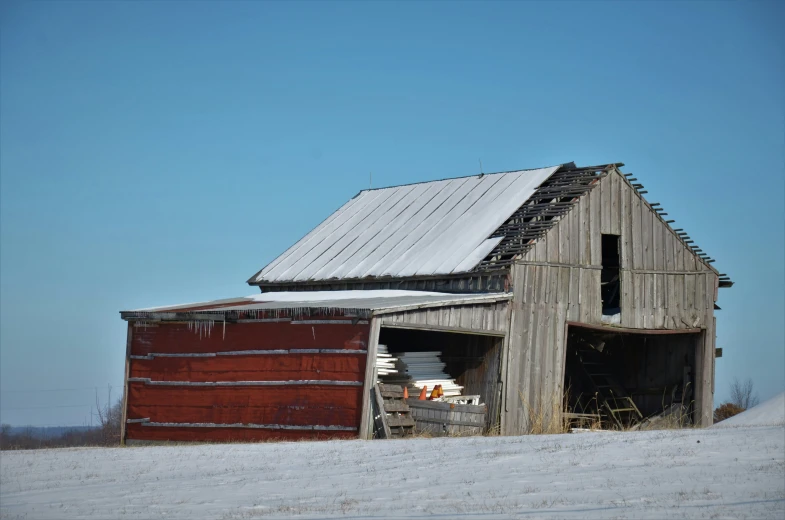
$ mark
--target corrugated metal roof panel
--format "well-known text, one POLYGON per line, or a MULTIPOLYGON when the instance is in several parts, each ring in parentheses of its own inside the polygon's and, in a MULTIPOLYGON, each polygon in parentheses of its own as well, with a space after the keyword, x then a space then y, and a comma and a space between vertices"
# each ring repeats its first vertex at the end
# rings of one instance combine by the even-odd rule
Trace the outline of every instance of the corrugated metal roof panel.
POLYGON ((170 306, 139 309, 131 311, 124 311, 123 314, 168 313, 181 313, 194 312, 205 313, 231 311, 315 308, 379 310, 415 306, 424 306, 442 304, 453 304, 457 305, 507 300, 512 296, 507 293, 472 294, 456 294, 420 291, 390 290, 352 290, 346 291, 280 292, 261 293, 252 296, 170 306))
POLYGON ((452 179, 372 190, 362 191, 294 245, 259 272, 250 282, 285 282, 390 276, 395 277, 447 274, 470 271, 484 258, 478 254, 485 249, 489 236, 549 178, 560 166, 452 179))

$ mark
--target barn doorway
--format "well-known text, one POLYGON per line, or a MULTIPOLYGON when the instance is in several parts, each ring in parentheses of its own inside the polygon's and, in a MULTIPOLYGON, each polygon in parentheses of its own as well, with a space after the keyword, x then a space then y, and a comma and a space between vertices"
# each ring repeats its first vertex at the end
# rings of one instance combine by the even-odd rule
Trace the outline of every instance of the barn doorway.
MULTIPOLYGON (((461 387, 460 392, 462 396, 478 396, 478 404, 486 405, 486 431, 498 431, 500 422, 500 411, 501 391, 500 372, 503 337, 465 333, 459 333, 381 326, 379 340, 379 344, 394 356, 404 353, 410 353, 410 358, 416 358, 418 354, 438 353, 430 359, 439 358, 433 366, 434 371, 442 371, 450 379, 454 379, 456 385, 461 387)), ((399 384, 401 374, 393 374, 388 377, 380 375, 379 379, 399 384)))
POLYGON ((645 333, 598 330, 593 328, 568 325, 564 386, 565 396, 565 416, 573 425, 591 423, 600 427, 613 429, 687 426, 693 424, 696 353, 702 333, 645 333))

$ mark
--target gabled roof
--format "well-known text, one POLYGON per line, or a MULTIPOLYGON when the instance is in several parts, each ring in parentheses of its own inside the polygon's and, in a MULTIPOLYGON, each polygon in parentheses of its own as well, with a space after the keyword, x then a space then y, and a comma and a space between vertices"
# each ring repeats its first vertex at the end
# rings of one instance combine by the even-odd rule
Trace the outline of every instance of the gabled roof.
MULTIPOLYGON (((400 279, 498 271, 520 258, 566 214, 602 177, 624 165, 620 163, 583 167, 568 163, 559 166, 472 176, 362 191, 289 249, 248 280, 250 285, 305 284, 342 280, 400 279)), ((706 267, 714 271, 709 257, 690 240, 684 242, 706 267)), ((623 174, 632 187, 642 195, 647 192, 628 174, 623 174)), ((730 287, 733 283, 725 274, 720 274, 720 287, 730 287)), ((666 215, 655 202, 651 207, 660 217, 666 215)), ((681 241, 690 238, 680 229, 675 229, 681 241)))
POLYGON ((444 275, 471 271, 503 240, 501 236, 490 238, 493 233, 515 213, 560 166, 480 175, 362 191, 294 245, 251 278, 249 284, 295 282, 337 279, 359 279, 373 277, 402 277, 444 275))

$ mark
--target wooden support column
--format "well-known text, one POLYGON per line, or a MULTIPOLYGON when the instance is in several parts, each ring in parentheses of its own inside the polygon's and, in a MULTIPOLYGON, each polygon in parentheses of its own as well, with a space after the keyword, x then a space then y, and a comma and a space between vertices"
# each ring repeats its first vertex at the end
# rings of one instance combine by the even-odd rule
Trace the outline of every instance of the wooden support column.
POLYGON ((370 439, 372 434, 371 423, 372 417, 371 408, 371 395, 375 386, 376 372, 375 368, 381 322, 378 317, 371 318, 366 361, 366 365, 363 388, 361 418, 359 428, 359 439, 370 439))
POLYGON ((707 427, 713 425, 713 393, 712 388, 714 375, 713 371, 714 363, 715 349, 714 332, 713 328, 710 324, 696 340, 695 373, 695 424, 703 427, 707 427))
POLYGON ((128 382, 130 366, 130 358, 133 326, 134 322, 129 321, 127 324, 127 339, 125 359, 124 386, 123 396, 120 438, 120 444, 124 446, 126 443, 126 431, 128 402, 128 382))

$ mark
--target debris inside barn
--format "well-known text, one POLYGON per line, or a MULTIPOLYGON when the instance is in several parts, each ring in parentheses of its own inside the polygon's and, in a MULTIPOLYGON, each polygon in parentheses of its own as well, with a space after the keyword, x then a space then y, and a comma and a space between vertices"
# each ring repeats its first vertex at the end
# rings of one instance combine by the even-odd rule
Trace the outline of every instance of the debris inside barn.
POLYGON ((526 433, 560 431, 572 427, 639 428, 675 421, 679 426, 712 424, 717 289, 734 285, 682 229, 673 227, 658 203, 648 203, 642 186, 617 163, 583 168, 571 163, 545 168, 472 176, 362 191, 247 281, 262 293, 247 297, 121 312, 128 325, 123 441, 206 441, 409 436, 418 430, 434 434, 526 433), (443 397, 420 402, 419 392, 442 384, 443 397))

